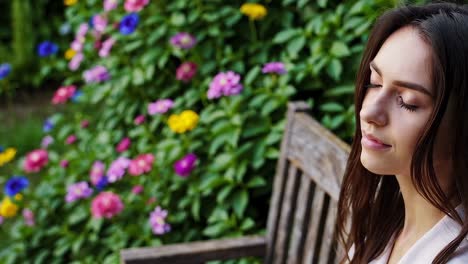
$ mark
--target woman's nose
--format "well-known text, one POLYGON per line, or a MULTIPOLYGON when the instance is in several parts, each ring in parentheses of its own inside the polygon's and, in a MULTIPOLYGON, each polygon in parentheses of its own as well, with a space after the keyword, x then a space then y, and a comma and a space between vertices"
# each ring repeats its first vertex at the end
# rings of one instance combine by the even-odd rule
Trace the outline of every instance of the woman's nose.
POLYGON ((379 94, 376 92, 372 92, 367 94, 362 105, 360 112, 360 116, 361 120, 367 123, 376 125, 377 126, 384 126, 388 124, 389 120, 389 115, 387 107, 388 103, 383 94, 379 94))

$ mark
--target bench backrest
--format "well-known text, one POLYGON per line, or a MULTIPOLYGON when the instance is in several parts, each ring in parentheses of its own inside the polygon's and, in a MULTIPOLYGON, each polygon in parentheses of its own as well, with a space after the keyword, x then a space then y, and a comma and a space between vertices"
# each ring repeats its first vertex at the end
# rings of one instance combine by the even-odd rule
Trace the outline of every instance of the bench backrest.
POLYGON ((349 153, 349 146, 323 127, 308 114, 309 107, 304 102, 296 102, 288 104, 287 122, 281 146, 281 152, 275 175, 267 228, 267 254, 264 263, 291 263, 295 264, 304 263, 337 263, 338 257, 342 254, 335 240, 335 225, 337 210, 337 202, 339 194, 341 181, 349 153))

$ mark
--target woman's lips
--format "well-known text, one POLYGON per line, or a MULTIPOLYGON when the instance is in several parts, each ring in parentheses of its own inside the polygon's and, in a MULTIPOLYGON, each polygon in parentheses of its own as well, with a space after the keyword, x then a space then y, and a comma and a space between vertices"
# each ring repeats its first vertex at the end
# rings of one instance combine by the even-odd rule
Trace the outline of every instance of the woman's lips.
POLYGON ((380 150, 382 149, 386 149, 391 147, 391 145, 386 144, 382 142, 377 138, 371 135, 372 134, 367 134, 364 132, 362 132, 362 136, 361 143, 362 145, 368 148, 380 150))

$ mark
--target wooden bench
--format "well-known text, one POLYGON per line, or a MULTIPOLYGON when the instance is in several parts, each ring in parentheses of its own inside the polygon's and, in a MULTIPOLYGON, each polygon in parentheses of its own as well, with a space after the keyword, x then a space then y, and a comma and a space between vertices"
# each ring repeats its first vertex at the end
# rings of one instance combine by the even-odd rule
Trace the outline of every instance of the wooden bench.
POLYGON ((349 153, 349 147, 305 112, 310 110, 305 103, 301 102, 288 103, 287 122, 281 145, 281 153, 277 165, 268 219, 266 236, 248 236, 230 239, 224 239, 176 244, 150 248, 125 249, 121 251, 121 257, 122 263, 135 264, 152 263, 163 264, 196 264, 208 261, 234 259, 251 256, 263 257, 264 263, 282 264, 311 263, 336 263, 343 252, 339 249, 335 239, 335 222, 340 185, 349 153))

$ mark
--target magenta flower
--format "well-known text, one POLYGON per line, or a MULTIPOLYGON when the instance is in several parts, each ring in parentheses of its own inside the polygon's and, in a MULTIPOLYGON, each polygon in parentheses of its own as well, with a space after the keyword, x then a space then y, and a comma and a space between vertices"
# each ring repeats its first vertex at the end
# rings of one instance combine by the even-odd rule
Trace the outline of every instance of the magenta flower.
POLYGON ((158 206, 150 213, 150 217, 149 221, 152 228, 153 233, 157 235, 161 235, 166 233, 170 231, 171 229, 170 225, 166 223, 166 219, 168 214, 167 211, 162 209, 158 206))
POLYGON ((130 147, 131 143, 131 142, 130 138, 126 137, 120 141, 116 147, 116 151, 120 153, 124 152, 125 151, 130 147))
POLYGON ((150 154, 141 154, 131 161, 128 168, 128 172, 129 174, 134 176, 138 176, 142 174, 150 172, 152 168, 154 160, 154 155, 150 154))
POLYGON ((90 171, 90 177, 91 183, 95 186, 97 186, 101 179, 104 175, 105 169, 105 164, 101 161, 95 161, 92 166, 92 167, 90 171))
POLYGON ((149 0, 126 0, 124 5, 124 9, 128 12, 138 12, 142 10, 149 2, 149 0))
POLYGON ((195 167, 195 164, 197 160, 197 156, 195 154, 191 153, 185 156, 181 159, 175 162, 173 166, 176 173, 180 176, 184 177, 188 176, 195 167))
POLYGON ((146 119, 144 115, 138 115, 134 120, 134 124, 136 125, 140 125, 145 122, 145 118, 146 119))
POLYGON ((69 161, 67 160, 61 160, 59 164, 61 166, 59 167, 66 168, 69 166, 69 161))
POLYGON ((109 73, 106 67, 99 65, 88 70, 83 73, 83 78, 85 79, 86 83, 97 83, 105 81, 109 79, 110 77, 109 73))
POLYGON ((230 96, 239 94, 243 90, 243 86, 240 82, 240 76, 232 71, 226 72, 221 72, 216 75, 209 85, 209 89, 207 95, 208 99, 218 98, 222 96, 230 96))
POLYGON ((69 145, 72 144, 74 144, 77 140, 77 139, 76 135, 71 135, 67 137, 65 143, 69 145))
POLYGON ((42 148, 46 148, 51 144, 55 141, 54 140, 52 136, 48 135, 44 137, 41 142, 41 146, 42 148))
POLYGON ((42 149, 38 149, 33 151, 32 151, 27 154, 23 165, 23 169, 27 172, 39 172, 43 167, 47 165, 48 161, 48 154, 46 150, 42 149))
POLYGON ((81 53, 77 53, 70 61, 68 65, 68 66, 71 71, 75 71, 80 67, 82 60, 83 62, 84 57, 83 53, 79 52, 81 53))
POLYGON ((170 109, 173 107, 174 102, 170 99, 160 99, 148 105, 148 112, 150 115, 154 115, 158 113, 160 114, 165 113, 170 109))
POLYGON ((117 41, 113 38, 111 37, 109 38, 103 42, 101 47, 99 51, 99 56, 102 57, 108 57, 111 49, 115 43, 117 41))
POLYGON ((130 164, 130 159, 124 157, 120 157, 112 163, 109 168, 107 172, 108 182, 112 183, 117 181, 121 179, 124 175, 126 171, 130 164))
POLYGON ((82 129, 83 128, 87 128, 89 125, 89 121, 87 120, 83 120, 80 125, 82 129))
POLYGON ((140 194, 143 190, 144 189, 143 186, 139 185, 137 185, 133 187, 131 192, 136 195, 140 194))
POLYGON ((170 42, 174 47, 184 49, 189 49, 193 47, 196 43, 196 41, 195 37, 186 32, 180 32, 178 33, 172 37, 171 36, 170 42))
POLYGON ((34 226, 35 224, 35 219, 34 214, 30 209, 26 208, 24 208, 22 212, 24 220, 26 224, 26 225, 30 226, 34 226))
POLYGON ((93 217, 98 219, 101 218, 105 218, 109 219, 120 213, 124 209, 124 205, 122 202, 121 198, 117 195, 111 192, 100 192, 93 200, 91 206, 91 212, 93 217))
POLYGON ((266 63, 262 69, 262 73, 272 73, 280 75, 286 73, 286 71, 284 63, 280 62, 268 62, 270 63, 266 63))
POLYGON ((70 185, 67 189, 67 194, 65 198, 66 202, 69 203, 73 202, 80 199, 84 199, 87 198, 92 195, 93 189, 90 188, 87 182, 83 181, 70 185))
POLYGON ((176 79, 181 81, 186 82, 190 81, 195 75, 197 71, 197 66, 195 63, 191 62, 185 62, 179 66, 176 71, 176 79))
POLYGON ((110 11, 117 8, 118 4, 118 0, 104 0, 103 5, 104 10, 106 11, 110 11))
POLYGON ((76 86, 72 85, 68 86, 63 86, 58 89, 57 90, 54 94, 52 101, 53 104, 63 104, 67 102, 70 98, 72 98, 75 93, 76 90, 76 86))

